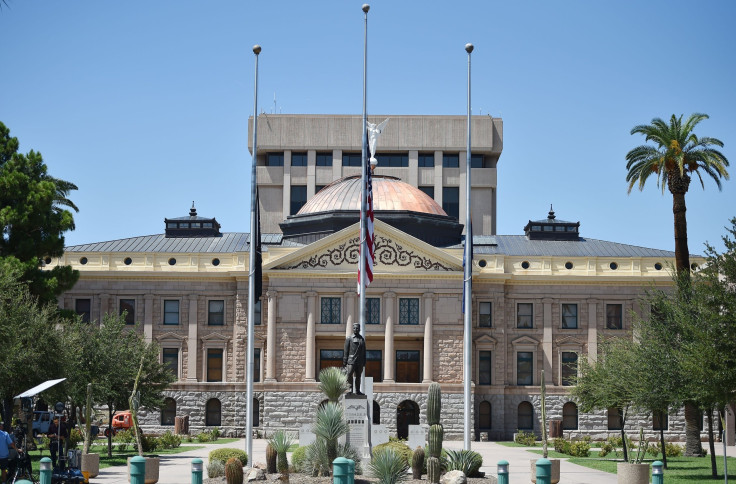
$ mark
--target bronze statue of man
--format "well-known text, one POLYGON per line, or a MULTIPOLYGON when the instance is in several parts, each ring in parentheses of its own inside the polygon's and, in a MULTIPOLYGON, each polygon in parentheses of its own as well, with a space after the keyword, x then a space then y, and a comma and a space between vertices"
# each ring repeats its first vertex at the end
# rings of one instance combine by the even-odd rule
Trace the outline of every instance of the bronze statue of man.
POLYGON ((356 322, 353 326, 353 335, 345 339, 343 358, 343 366, 346 370, 347 377, 351 385, 351 394, 363 395, 360 388, 361 382, 361 377, 366 361, 366 349, 364 337, 360 333, 360 325, 356 322))

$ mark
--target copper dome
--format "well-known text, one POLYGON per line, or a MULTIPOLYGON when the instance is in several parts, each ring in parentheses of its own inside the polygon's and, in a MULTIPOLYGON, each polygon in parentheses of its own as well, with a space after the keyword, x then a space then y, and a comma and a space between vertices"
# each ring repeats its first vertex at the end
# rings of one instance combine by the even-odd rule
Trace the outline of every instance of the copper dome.
MULTIPOLYGON (((447 216, 446 212, 430 197, 419 189, 408 184, 395 177, 389 176, 373 175, 373 202, 374 212, 395 211, 403 211, 442 216, 447 216)), ((325 187, 312 197, 298 212, 296 216, 338 211, 360 211, 361 176, 349 176, 338 180, 325 187)))

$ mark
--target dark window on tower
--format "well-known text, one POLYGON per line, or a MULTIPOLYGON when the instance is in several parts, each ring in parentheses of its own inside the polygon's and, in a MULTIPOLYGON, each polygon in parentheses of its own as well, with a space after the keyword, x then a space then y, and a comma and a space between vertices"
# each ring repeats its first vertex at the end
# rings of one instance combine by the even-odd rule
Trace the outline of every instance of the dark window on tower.
POLYGON ((278 153, 268 153, 266 159, 266 166, 282 167, 284 163, 284 156, 282 152, 278 153))
POLYGON ((91 320, 91 299, 75 299, 75 312, 82 317, 82 322, 89 323, 91 320))
POLYGON ((443 167, 448 168, 459 168, 459 154, 443 153, 443 167))
POLYGON ((135 299, 120 299, 119 304, 119 314, 121 315, 125 314, 125 321, 126 325, 135 325, 135 299))
POLYGON ((443 210, 447 213, 447 215, 455 218, 459 218, 459 187, 443 187, 443 197, 442 206, 443 210))
POLYGON ((308 157, 306 152, 292 152, 291 159, 291 166, 307 166, 308 157))
POLYGON ((430 198, 434 199, 434 186, 418 186, 419 190, 423 192, 429 196, 430 198))
POLYGON ((345 166, 362 167, 362 153, 343 153, 342 163, 344 167, 345 166))
POLYGON ((471 168, 483 168, 484 162, 484 155, 480 154, 471 154, 471 168))
POLYGON ((333 157, 332 153, 317 153, 316 156, 316 166, 332 166, 333 162, 333 157))
POLYGON ((293 215, 297 213, 306 203, 307 199, 307 186, 297 185, 292 185, 291 187, 290 214, 293 215))
POLYGON ((389 153, 383 153, 381 154, 377 154, 376 158, 378 162, 378 167, 408 167, 408 154, 404 153, 397 153, 393 154, 389 153))
POLYGON ((419 153, 418 158, 418 166, 421 167, 434 167, 434 153, 419 153))

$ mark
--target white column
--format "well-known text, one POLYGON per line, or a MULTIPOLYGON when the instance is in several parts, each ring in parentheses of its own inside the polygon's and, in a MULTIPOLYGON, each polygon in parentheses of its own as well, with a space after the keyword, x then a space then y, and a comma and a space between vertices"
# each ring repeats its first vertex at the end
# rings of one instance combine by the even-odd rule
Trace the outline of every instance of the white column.
POLYGON ((144 337, 147 342, 151 342, 153 338, 153 300, 154 298, 152 294, 145 294, 143 300, 144 298, 144 337))
POLYGON ((385 310, 385 329, 384 360, 384 382, 394 382, 395 378, 395 361, 394 338, 394 321, 395 317, 394 313, 395 309, 396 294, 392 292, 384 292, 385 310))
POLYGON ((276 291, 270 290, 266 293, 268 302, 267 331, 266 371, 265 382, 275 382, 276 354, 276 330, 275 326, 276 322, 276 299, 277 295, 276 291))
MULTIPOLYGON (((193 382, 197 382, 197 372, 198 338, 197 309, 197 295, 192 293, 189 297, 188 339, 187 377, 187 381, 193 382)), ((206 375, 203 374, 203 377, 206 381, 206 375)), ((205 356, 205 365, 206 363, 206 354, 205 356)))
MULTIPOLYGON (((542 299, 543 305, 543 339, 542 343, 543 355, 543 366, 545 373, 545 384, 553 384, 553 373, 552 369, 553 353, 553 348, 552 335, 553 331, 552 312, 552 299, 548 298, 542 299)), ((533 382, 540 380, 536 371, 533 377, 533 382)))
MULTIPOLYGON (((110 295, 104 293, 100 295, 100 309, 99 322, 103 322, 105 316, 109 311, 110 313, 109 306, 110 295)), ((90 314, 91 321, 94 320, 93 314, 90 314)), ((89 310, 92 312, 92 309, 89 310)))
POLYGON ((598 337, 597 308, 598 299, 588 299, 588 358, 591 363, 597 361, 597 355, 598 347, 597 343, 598 337))
POLYGON ((423 383, 428 383, 433 381, 433 328, 432 319, 433 293, 423 293, 425 326, 423 351, 424 355, 423 376, 423 383))
POLYGON ((315 376, 316 369, 315 356, 315 313, 316 309, 317 293, 313 291, 307 292, 307 321, 306 352, 305 365, 306 363, 305 374, 305 381, 312 382, 316 381, 315 376))

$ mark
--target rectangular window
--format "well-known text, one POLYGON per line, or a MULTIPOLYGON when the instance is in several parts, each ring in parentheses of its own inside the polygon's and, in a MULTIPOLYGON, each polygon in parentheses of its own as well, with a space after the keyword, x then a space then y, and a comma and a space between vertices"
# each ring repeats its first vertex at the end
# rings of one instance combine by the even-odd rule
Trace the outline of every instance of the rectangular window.
POLYGON ((529 329, 533 328, 533 303, 518 303, 517 306, 517 328, 529 329))
POLYGON ((366 350, 366 356, 365 377, 373 377, 374 382, 382 382, 382 350, 366 350))
POLYGON ((307 166, 308 160, 308 156, 306 152, 292 152, 291 159, 291 166, 307 166))
POLYGON ((91 299, 75 299, 75 313, 81 316, 82 322, 89 323, 91 320, 91 299))
POLYGON ((562 329, 577 329, 578 325, 578 310, 577 304, 562 304, 562 329))
POLYGON ((207 382, 223 382, 223 349, 207 349, 207 382))
POLYGON ((443 187, 443 197, 442 206, 443 210, 447 213, 447 215, 455 218, 459 218, 459 187, 443 187))
POLYGON ((343 350, 320 350, 320 371, 328 367, 342 367, 343 355, 343 350))
POLYGON ((342 165, 345 166, 362 167, 362 153, 343 153, 342 161, 342 165))
POLYGON ((399 298, 399 324, 406 325, 419 325, 419 298, 399 298))
POLYGON ((622 329, 622 304, 606 304, 606 328, 609 329, 619 330, 622 329))
POLYGON ((340 324, 341 305, 341 301, 339 297, 323 297, 321 300, 321 324, 340 324))
POLYGON ((279 167, 283 167, 284 161, 284 156, 282 152, 280 153, 268 153, 266 156, 266 165, 269 166, 279 167))
POLYGON ((418 158, 418 167, 434 167, 434 153, 419 153, 418 158))
POLYGON ((177 300, 164 300, 164 319, 163 324, 168 325, 179 325, 179 308, 180 302, 177 300))
POLYGON ((261 348, 254 348, 254 359, 253 382, 260 382, 261 364, 261 348))
POLYGON ((208 325, 212 326, 216 325, 220 326, 224 325, 224 300, 209 300, 208 303, 208 325))
POLYGON ((492 302, 479 302, 479 327, 492 327, 492 302))
POLYGON ((119 304, 119 314, 121 315, 125 314, 125 321, 126 325, 135 325, 135 299, 120 299, 119 304))
POLYGON ((366 324, 381 324, 380 307, 380 298, 366 298, 366 324))
POLYGON ((329 153, 317 153, 316 156, 316 166, 332 166, 333 162, 333 156, 331 152, 329 153))
POLYGON ((459 168, 459 154, 443 153, 443 167, 448 168, 459 168))
POLYGON ((261 300, 258 300, 254 305, 254 325, 261 325, 261 320, 262 316, 261 309, 262 305, 261 304, 261 300))
POLYGON ((290 214, 293 215, 297 213, 306 203, 307 199, 307 186, 297 185, 292 185, 290 189, 291 196, 290 203, 290 214))
POLYGON ((471 154, 471 168, 483 168, 484 162, 484 155, 480 154, 471 154))
POLYGON ((434 199, 434 186, 418 186, 419 190, 420 190, 426 194, 431 198, 434 199))
POLYGON ((491 376, 492 372, 491 363, 491 351, 479 351, 479 385, 491 385, 492 383, 491 376))
POLYGON ((570 386, 575 385, 575 381, 577 376, 578 354, 574 352, 562 352, 561 359, 561 381, 563 386, 570 386))
POLYGON ((178 361, 179 357, 179 348, 162 348, 162 363, 175 375, 178 380, 179 377, 179 365, 178 361))
POLYGON ((397 350, 396 353, 396 383, 421 383, 419 367, 420 357, 420 351, 397 350))
POLYGON ((533 385, 533 352, 517 352, 517 386, 533 385))
POLYGON ((382 153, 376 155, 379 167, 408 167, 408 153, 382 153))

